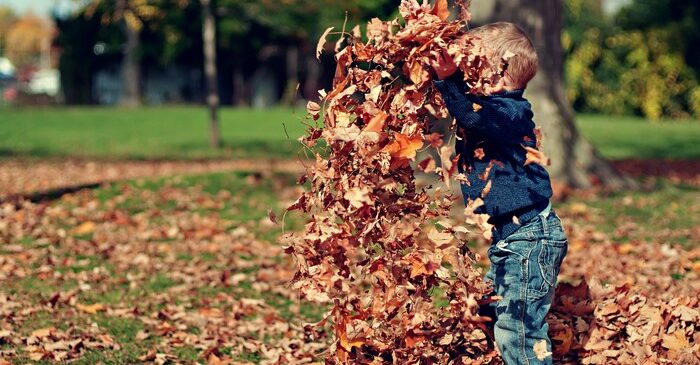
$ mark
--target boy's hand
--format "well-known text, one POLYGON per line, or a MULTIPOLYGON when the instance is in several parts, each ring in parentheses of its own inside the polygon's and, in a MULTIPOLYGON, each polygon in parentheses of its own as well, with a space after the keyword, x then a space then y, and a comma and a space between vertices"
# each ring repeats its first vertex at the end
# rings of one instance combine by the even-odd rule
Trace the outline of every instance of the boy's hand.
POLYGON ((492 86, 487 86, 483 89, 486 93, 486 95, 490 95, 499 93, 507 90, 505 83, 505 77, 501 77, 498 83, 492 86))
POLYGON ((442 80, 450 76, 456 72, 458 68, 453 59, 447 52, 444 48, 436 61, 432 60, 431 59, 430 64, 438 78, 438 79, 442 80))

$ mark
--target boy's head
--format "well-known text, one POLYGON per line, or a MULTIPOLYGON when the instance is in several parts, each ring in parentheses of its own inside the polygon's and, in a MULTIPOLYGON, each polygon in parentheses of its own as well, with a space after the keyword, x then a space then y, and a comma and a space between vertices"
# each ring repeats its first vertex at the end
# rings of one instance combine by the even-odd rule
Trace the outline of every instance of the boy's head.
POLYGON ((497 22, 472 29, 468 33, 481 39, 486 48, 493 52, 492 57, 503 58, 509 51, 516 56, 510 58, 504 82, 507 88, 518 89, 524 89, 530 80, 535 76, 538 66, 538 57, 535 49, 532 43, 525 33, 518 27, 512 23, 504 22, 497 22))

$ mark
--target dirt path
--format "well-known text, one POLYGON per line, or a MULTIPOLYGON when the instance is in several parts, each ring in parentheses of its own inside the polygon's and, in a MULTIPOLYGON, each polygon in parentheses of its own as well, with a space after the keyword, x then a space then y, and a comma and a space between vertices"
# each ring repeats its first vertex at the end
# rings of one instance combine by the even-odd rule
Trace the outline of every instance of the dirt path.
POLYGON ((5 159, 0 161, 0 201, 11 197, 78 187, 85 187, 102 183, 126 179, 161 177, 183 174, 196 174, 223 171, 268 171, 300 173, 304 170, 299 161, 287 160, 230 160, 196 161, 110 161, 67 159, 45 160, 23 159, 5 159))

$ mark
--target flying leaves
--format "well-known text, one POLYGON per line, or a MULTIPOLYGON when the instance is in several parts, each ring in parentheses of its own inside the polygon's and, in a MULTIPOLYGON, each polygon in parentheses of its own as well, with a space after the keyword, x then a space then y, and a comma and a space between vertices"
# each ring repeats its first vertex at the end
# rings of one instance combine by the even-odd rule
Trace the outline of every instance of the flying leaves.
MULTIPOLYGON (((297 269, 292 285, 308 300, 331 303, 331 308, 318 327, 331 325, 335 338, 327 364, 376 364, 380 360, 397 363, 447 363, 451 362, 492 364, 501 361, 479 315, 477 300, 489 292, 464 243, 454 235, 468 231, 463 226, 429 229, 431 220, 447 217, 455 198, 447 188, 429 192, 417 186, 412 165, 441 178, 448 187, 452 179, 462 179, 456 175, 458 156, 452 157, 452 147, 443 144, 441 135, 430 132, 430 120, 447 117, 447 111, 428 71, 431 60, 446 50, 456 55, 455 61, 474 91, 479 92, 499 78, 500 60, 490 64, 483 49, 464 32, 463 23, 446 21, 451 16, 447 1, 439 0, 432 6, 412 0, 403 0, 399 8, 404 22, 371 19, 366 28, 367 41, 363 42, 358 30, 351 35, 343 34, 346 40, 335 56, 337 63, 332 90, 322 96, 321 105, 309 101, 307 111, 313 120, 324 119, 323 128, 311 128, 301 142, 312 149, 316 157, 301 180, 308 182, 309 188, 288 209, 307 213, 309 220, 304 231, 283 236, 285 251, 296 259, 297 269), (416 163, 418 152, 424 148, 435 148, 440 156, 440 168, 432 158, 416 163), (438 287, 447 306, 439 306, 431 295, 438 287)), ((320 38, 318 50, 322 49, 330 30, 320 38)), ((478 220, 488 229, 485 217, 478 220)))

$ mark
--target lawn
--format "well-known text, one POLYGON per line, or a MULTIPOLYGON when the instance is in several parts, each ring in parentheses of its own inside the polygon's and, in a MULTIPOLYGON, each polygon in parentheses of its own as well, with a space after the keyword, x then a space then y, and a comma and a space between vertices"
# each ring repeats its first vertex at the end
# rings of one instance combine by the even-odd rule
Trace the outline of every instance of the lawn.
POLYGON ((302 123, 306 111, 276 108, 262 111, 247 109, 223 108, 220 115, 222 136, 225 147, 219 151, 208 148, 208 120, 205 108, 187 107, 164 107, 129 110, 113 108, 64 108, 0 109, 0 156, 26 156, 43 157, 66 156, 149 159, 193 159, 219 157, 289 157, 300 151, 296 138, 304 133, 305 127, 302 123))
MULTIPOLYGON (((271 157, 282 158, 294 156, 302 152, 296 138, 304 133, 305 110, 274 108, 263 110, 224 108, 221 113, 222 132, 225 148, 217 152, 207 147, 208 127, 205 108, 197 107, 169 107, 128 110, 113 108, 44 108, 24 109, 6 108, 0 110, 0 156, 31 156, 38 157, 73 156, 107 158, 162 159, 189 159, 231 157, 271 157)), ((656 158, 695 159, 700 157, 700 123, 692 121, 678 122, 652 123, 639 118, 590 115, 579 115, 578 124, 583 134, 599 148, 604 156, 615 159, 630 158, 656 158)))
POLYGON ((682 159, 700 159, 700 122, 690 120, 680 121, 652 122, 633 117, 596 115, 578 115, 578 126, 583 134, 597 147, 604 156, 613 159, 636 158, 640 159, 657 158, 682 159))

